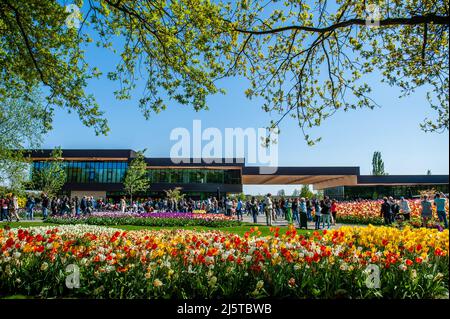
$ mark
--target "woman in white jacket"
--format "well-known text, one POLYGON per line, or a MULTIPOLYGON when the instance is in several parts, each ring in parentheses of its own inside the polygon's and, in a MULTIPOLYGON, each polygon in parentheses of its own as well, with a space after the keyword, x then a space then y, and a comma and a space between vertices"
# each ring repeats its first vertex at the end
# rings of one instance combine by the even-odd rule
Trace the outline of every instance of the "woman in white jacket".
POLYGON ((409 202, 403 197, 401 197, 400 204, 400 211, 403 215, 405 219, 406 220, 410 220, 410 216, 411 210, 409 204, 409 202))
POLYGON ((17 195, 16 197, 13 193, 12 195, 12 203, 10 211, 10 218, 16 218, 17 222, 21 221, 20 220, 18 213, 19 209, 18 200, 17 195))

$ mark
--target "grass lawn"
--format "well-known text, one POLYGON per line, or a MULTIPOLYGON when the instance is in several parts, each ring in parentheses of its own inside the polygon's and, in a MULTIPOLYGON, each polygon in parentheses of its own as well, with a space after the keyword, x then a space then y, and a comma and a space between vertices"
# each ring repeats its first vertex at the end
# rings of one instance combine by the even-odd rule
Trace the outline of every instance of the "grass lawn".
MULTIPOLYGON (((247 232, 253 227, 257 226, 262 236, 266 236, 270 234, 270 227, 266 226, 246 223, 240 226, 226 227, 217 228, 219 227, 194 226, 190 226, 182 227, 184 229, 203 231, 214 230, 218 230, 226 232, 234 233, 243 236, 247 232)), ((180 227, 158 227, 146 226, 124 225, 119 225, 115 226, 104 226, 107 227, 116 228, 126 230, 136 230, 147 229, 151 230, 170 229, 177 229, 180 227)), ((51 226, 59 226, 58 224, 39 222, 12 222, 7 224, 12 228, 23 227, 51 226)), ((303 235, 307 235, 311 234, 313 230, 296 229, 298 233, 303 235)), ((280 227, 280 234, 287 232, 287 227, 280 227)), ((6 223, 2 223, 0 227, 7 225, 6 223)))

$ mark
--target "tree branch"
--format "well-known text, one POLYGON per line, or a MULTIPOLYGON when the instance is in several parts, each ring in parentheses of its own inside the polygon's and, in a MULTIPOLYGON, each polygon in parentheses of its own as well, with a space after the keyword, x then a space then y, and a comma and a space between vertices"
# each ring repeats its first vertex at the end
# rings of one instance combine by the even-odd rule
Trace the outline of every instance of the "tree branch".
MULTIPOLYGON (((325 33, 349 26, 356 25, 366 25, 366 19, 355 19, 357 18, 336 23, 327 27, 321 28, 306 26, 300 26, 294 25, 277 28, 266 30, 248 30, 237 28, 234 30, 241 33, 259 35, 280 33, 282 32, 292 30, 299 30, 317 33, 325 33)), ((411 25, 417 25, 431 23, 439 25, 450 25, 449 16, 443 16, 432 14, 428 14, 430 15, 414 16, 407 18, 389 18, 379 21, 380 26, 411 25)))

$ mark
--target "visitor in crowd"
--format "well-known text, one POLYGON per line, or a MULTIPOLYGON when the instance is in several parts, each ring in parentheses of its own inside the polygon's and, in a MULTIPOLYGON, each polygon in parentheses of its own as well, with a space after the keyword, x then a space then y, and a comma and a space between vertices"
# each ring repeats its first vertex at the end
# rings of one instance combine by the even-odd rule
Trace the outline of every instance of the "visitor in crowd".
POLYGON ((18 200, 17 196, 13 193, 11 194, 10 209, 9 211, 10 215, 10 219, 15 218, 18 223, 20 220, 18 212, 19 212, 19 207, 18 200))
POLYGON ((302 197, 300 200, 299 207, 300 214, 299 215, 299 227, 302 228, 304 227, 305 229, 309 228, 307 226, 307 208, 305 200, 306 199, 302 197))
POLYGON ((439 219, 439 221, 444 223, 444 227, 447 228, 448 228, 448 222, 446 216, 446 212, 445 208, 446 204, 446 198, 444 194, 442 193, 437 193, 435 196, 434 200, 434 204, 436 207, 437 215, 439 219))
POLYGON ((90 197, 88 197, 87 202, 87 206, 86 211, 88 215, 92 214, 92 213, 94 209, 94 200, 92 196, 90 197))
POLYGON ((80 203, 78 197, 79 196, 75 196, 73 201, 74 213, 76 217, 80 216, 80 203))
POLYGON ((8 198, 6 197, 2 198, 0 198, 0 206, 1 212, 0 217, 0 221, 3 221, 3 219, 8 220, 6 221, 10 220, 10 217, 8 213, 9 202, 10 202, 8 198))
MULTIPOLYGON (((124 213, 126 208, 126 204, 125 197, 122 197, 120 201, 120 208, 122 213, 124 213)), ((83 208, 82 209, 83 211, 83 208)))
POLYGON ((337 202, 334 198, 331 202, 331 210, 332 224, 335 225, 336 225, 337 211, 337 202))
POLYGON ((386 225, 390 225, 391 223, 391 206, 389 202, 387 197, 383 197, 383 202, 381 206, 381 216, 384 220, 384 222, 386 225))
POLYGON ((26 209, 27 219, 30 220, 34 220, 34 213, 35 201, 32 195, 27 198, 26 205, 26 209))
POLYGON ((294 223, 300 224, 299 213, 299 202, 298 198, 294 198, 292 202, 292 211, 293 219, 294 223))
POLYGON ((227 198, 225 202, 226 214, 226 216, 231 216, 232 214, 232 210, 233 204, 231 199, 229 198, 227 198))
POLYGON ((52 216, 56 216, 57 214, 58 203, 58 199, 54 197, 52 197, 50 204, 51 214, 52 216))
POLYGON ((255 197, 253 196, 251 199, 250 204, 250 208, 252 215, 253 219, 253 223, 257 224, 258 208, 258 203, 255 197))
POLYGON ((325 228, 325 221, 327 224, 328 230, 330 227, 330 213, 331 203, 328 197, 326 195, 325 199, 320 202, 321 210, 322 223, 322 227, 325 228))
POLYGON ((430 201, 428 199, 428 195, 424 195, 422 200, 421 203, 422 213, 421 211, 422 221, 422 226, 425 227, 427 226, 427 222, 432 216, 432 205, 430 201))
POLYGON ((287 199, 286 201, 285 199, 285 218, 287 221, 289 226, 293 224, 292 211, 292 201, 291 199, 287 199))
POLYGON ((312 201, 311 199, 307 199, 306 202, 306 210, 308 222, 309 221, 311 222, 313 220, 312 216, 313 206, 312 201))
POLYGON ((49 199, 47 195, 48 194, 43 193, 42 196, 41 201, 41 205, 42 209, 43 219, 46 220, 48 216, 48 212, 49 204, 50 204, 49 199))
POLYGON ((271 195, 272 194, 268 193, 265 198, 264 209, 265 207, 266 222, 267 226, 272 226, 272 220, 273 208, 273 204, 271 199, 271 195))
POLYGON ((281 196, 280 203, 280 210, 279 208, 277 216, 274 216, 274 220, 278 218, 276 217, 280 216, 280 218, 286 217, 286 201, 283 196, 282 198, 281 196))
POLYGON ((315 199, 314 198, 313 205, 315 213, 315 229, 318 230, 320 229, 321 215, 321 206, 319 201, 315 199))
POLYGON ((403 216, 406 221, 408 221, 410 220, 410 216, 411 210, 409 204, 409 202, 403 197, 401 197, 399 206, 400 210, 400 212, 403 216))
POLYGON ((400 208, 397 202, 393 197, 389 197, 389 202, 391 206, 391 223, 395 222, 400 212, 400 208))
POLYGON ((238 199, 236 206, 236 212, 237 220, 243 221, 243 214, 242 209, 243 211, 243 205, 241 199, 238 199))

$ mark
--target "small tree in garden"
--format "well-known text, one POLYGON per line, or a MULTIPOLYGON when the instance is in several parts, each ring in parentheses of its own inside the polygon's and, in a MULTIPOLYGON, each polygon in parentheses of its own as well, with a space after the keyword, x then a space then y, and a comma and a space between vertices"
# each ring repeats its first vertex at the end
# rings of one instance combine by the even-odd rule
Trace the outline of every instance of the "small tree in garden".
POLYGON ((34 169, 32 176, 32 183, 34 188, 42 191, 50 196, 57 195, 66 181, 66 173, 63 164, 62 156, 62 152, 61 148, 55 148, 51 154, 51 159, 47 161, 43 167, 39 169, 34 169))
POLYGON ((277 196, 282 197, 286 196, 285 195, 285 190, 283 189, 281 189, 277 192, 277 196))
POLYGON ((181 191, 181 187, 175 187, 174 189, 170 190, 165 190, 166 196, 169 200, 173 200, 177 202, 184 198, 185 196, 185 194, 182 194, 181 191))
POLYGON ((241 199, 239 200, 244 201, 246 200, 246 195, 242 192, 237 195, 237 199, 241 199))
POLYGON ((293 197, 299 197, 300 195, 300 190, 296 189, 295 189, 292 194, 293 197))
POLYGON ((147 190, 150 186, 149 181, 147 174, 146 163, 145 164, 144 154, 145 150, 137 152, 136 156, 131 162, 125 175, 124 180, 124 188, 126 192, 130 195, 130 203, 133 199, 133 195, 137 192, 143 192, 147 190))
POLYGON ((311 190, 309 185, 303 185, 300 191, 299 197, 310 198, 315 194, 311 191, 311 190))
POLYGON ((325 199, 324 198, 324 194, 323 190, 319 190, 315 195, 315 197, 319 200, 325 199))
POLYGON ((381 152, 377 151, 375 151, 373 155, 372 164, 372 175, 378 176, 387 175, 389 175, 385 172, 384 167, 384 163, 381 157, 381 152))
POLYGON ((432 189, 428 189, 419 191, 420 196, 423 197, 426 195, 427 195, 430 200, 437 192, 438 191, 434 188, 430 188, 432 189))

